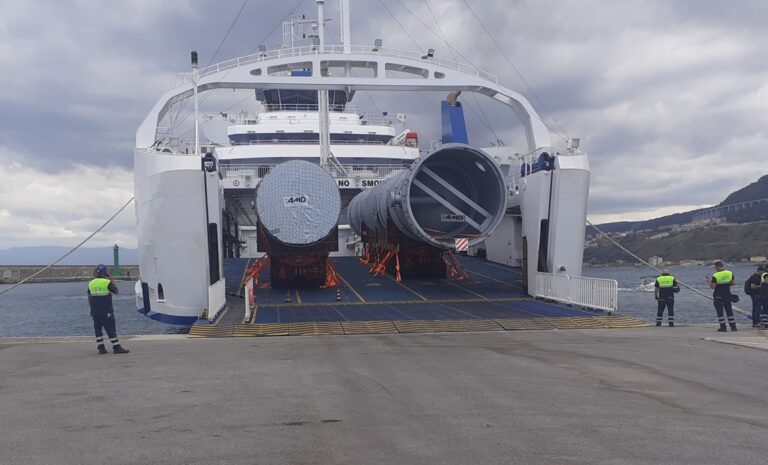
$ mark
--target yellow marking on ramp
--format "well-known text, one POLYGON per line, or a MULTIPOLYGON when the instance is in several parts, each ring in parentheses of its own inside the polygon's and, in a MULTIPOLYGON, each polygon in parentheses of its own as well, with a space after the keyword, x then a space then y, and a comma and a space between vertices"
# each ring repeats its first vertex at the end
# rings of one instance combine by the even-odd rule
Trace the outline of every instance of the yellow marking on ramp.
POLYGON ((416 333, 439 332, 462 332, 485 331, 500 331, 504 329, 493 320, 402 320, 392 322, 400 333, 416 333))
POLYGON ((255 324, 258 310, 258 305, 255 305, 253 310, 252 313, 251 318, 249 322, 251 324, 255 324))
POLYGON ((360 302, 364 303, 366 302, 364 298, 347 282, 339 272, 338 276, 342 281, 357 297, 360 301, 360 302))
POLYGON ((302 304, 301 298, 298 289, 294 289, 297 304, 300 305, 302 304))
POLYGON ((238 296, 242 296, 242 292, 244 289, 244 282, 247 271, 247 270, 253 259, 253 257, 249 258, 247 262, 241 277, 240 284, 238 290, 238 296))
POLYGON ((490 298, 478 299, 474 298, 460 299, 445 299, 423 300, 399 300, 352 302, 334 302, 310 303, 299 305, 294 303, 286 304, 285 303, 265 304, 263 306, 272 308, 277 307, 302 307, 345 306, 378 305, 411 304, 470 303, 484 303, 505 302, 528 301, 534 301, 529 297, 512 297, 510 298, 490 298))
POLYGON ((230 306, 226 305, 225 306, 218 314, 212 323, 213 326, 218 325, 221 320, 222 320, 224 316, 228 311, 230 306))
POLYGON ((257 324, 235 325, 233 333, 233 336, 237 337, 270 336, 285 336, 289 335, 288 323, 269 323, 267 324, 257 324))
POLYGON ((398 281, 393 277, 386 273, 383 274, 383 275, 410 292, 418 297, 424 301, 427 301, 428 299, 412 289, 405 285, 401 282, 398 281))
POLYGON ((550 330, 555 328, 546 318, 540 317, 538 318, 519 318, 497 319, 494 321, 506 330, 550 330))
POLYGON ((193 325, 190 330, 188 337, 193 338, 203 338, 226 337, 232 336, 234 331, 234 324, 225 324, 223 325, 193 325))
POLYGON ((651 326, 646 323, 631 317, 621 316, 598 316, 593 318, 600 321, 605 325, 610 328, 638 328, 651 326))
POLYGON ((470 270, 465 268, 469 273, 472 273, 481 276, 485 278, 502 284, 520 289, 522 289, 522 286, 500 280, 485 274, 470 270))
POLYGON ((341 325, 345 334, 397 334, 397 329, 391 321, 342 321, 341 325))
POLYGON ((303 322, 299 323, 288 323, 288 331, 290 336, 299 335, 343 335, 344 332, 340 322, 303 322))
POLYGON ((467 288, 456 283, 449 281, 451 280, 446 280, 445 282, 450 285, 457 288, 472 294, 479 297, 484 300, 489 300, 484 296, 467 288))

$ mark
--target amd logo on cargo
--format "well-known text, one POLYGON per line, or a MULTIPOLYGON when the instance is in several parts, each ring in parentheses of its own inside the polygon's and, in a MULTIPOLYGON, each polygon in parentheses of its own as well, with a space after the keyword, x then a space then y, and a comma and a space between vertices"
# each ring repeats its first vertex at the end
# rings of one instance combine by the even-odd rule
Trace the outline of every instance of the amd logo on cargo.
POLYGON ((293 195, 284 197, 284 207, 307 206, 308 204, 308 197, 305 195, 293 195))
POLYGON ((441 214, 441 221, 444 222, 465 222, 465 215, 449 213, 445 214, 441 214))

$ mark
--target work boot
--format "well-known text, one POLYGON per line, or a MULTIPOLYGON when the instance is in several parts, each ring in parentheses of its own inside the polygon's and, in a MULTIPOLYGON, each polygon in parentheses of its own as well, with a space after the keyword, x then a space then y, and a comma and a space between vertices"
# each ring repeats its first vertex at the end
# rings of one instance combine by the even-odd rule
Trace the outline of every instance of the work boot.
POLYGON ((113 353, 116 354, 126 354, 130 352, 130 351, 124 348, 120 345, 119 344, 113 347, 113 353))
POLYGON ((99 344, 97 348, 98 348, 98 352, 100 355, 103 354, 107 354, 108 352, 103 344, 99 344))
POLYGON ((737 328, 735 323, 730 323, 730 327, 732 332, 738 331, 737 330, 737 328))
POLYGON ((718 330, 716 331, 721 332, 727 332, 727 328, 725 324, 720 324, 720 326, 718 330))
POLYGON ((669 324, 668 322, 669 327, 674 327, 675 325, 675 323, 670 321, 669 324))
POLYGON ((657 322, 656 325, 658 327, 662 326, 661 322, 657 322))

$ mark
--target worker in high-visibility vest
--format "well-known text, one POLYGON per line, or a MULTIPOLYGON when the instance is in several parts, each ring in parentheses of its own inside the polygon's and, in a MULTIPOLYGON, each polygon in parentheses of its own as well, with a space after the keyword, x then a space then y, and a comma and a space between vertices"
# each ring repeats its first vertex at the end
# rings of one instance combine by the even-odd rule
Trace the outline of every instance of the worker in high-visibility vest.
POLYGON ((115 354, 125 354, 130 352, 121 346, 117 337, 112 298, 112 294, 116 294, 119 292, 114 280, 112 277, 108 276, 106 265, 98 265, 95 270, 96 277, 88 283, 88 299, 90 307, 90 312, 93 319, 97 346, 99 354, 108 354, 104 342, 104 337, 102 332, 102 328, 107 332, 115 354))
POLYGON ((726 270, 722 261, 717 261, 715 264, 716 271, 711 278, 707 277, 707 282, 710 288, 714 290, 713 296, 714 300, 714 306, 717 312, 719 327, 718 332, 726 332, 727 328, 725 323, 726 319, 723 313, 724 309, 727 316, 728 322, 732 331, 737 331, 735 319, 732 307, 732 301, 737 300, 731 293, 730 289, 735 283, 734 275, 730 270, 726 270))
POLYGON ((763 329, 768 329, 768 270, 761 275, 762 281, 758 296, 759 303, 761 307, 760 328, 763 329))
POLYGON ((675 279, 670 273, 668 269, 664 268, 660 276, 656 278, 655 287, 655 298, 658 303, 656 326, 661 326, 665 307, 668 312, 668 325, 674 328, 674 293, 679 292, 680 288, 675 279))
POLYGON ((766 269, 763 265, 759 265, 754 273, 745 281, 744 288, 744 293, 751 297, 752 305, 752 316, 753 328, 760 328, 762 309, 763 306, 759 296, 761 285, 763 281, 763 277, 766 273, 766 269))

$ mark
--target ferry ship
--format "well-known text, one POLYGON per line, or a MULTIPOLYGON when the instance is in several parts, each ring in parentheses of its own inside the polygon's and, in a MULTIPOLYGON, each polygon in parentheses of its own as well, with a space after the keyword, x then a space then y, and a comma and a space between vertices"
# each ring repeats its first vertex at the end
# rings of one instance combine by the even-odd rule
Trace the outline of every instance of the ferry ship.
MULTIPOLYGON (((256 212, 257 188, 275 167, 292 160, 316 164, 334 180, 340 201, 338 224, 325 251, 331 257, 361 257, 372 252, 365 238, 379 214, 372 211, 357 214, 377 217, 357 227, 348 207, 354 199, 398 176, 408 177, 408 185, 422 185, 415 202, 422 202, 421 213, 411 213, 405 221, 433 213, 448 226, 459 222, 463 232, 440 242, 418 218, 414 228, 445 257, 445 250, 455 247, 493 262, 519 270, 529 295, 550 294, 557 299, 559 277, 570 281, 581 276, 586 213, 590 173, 587 155, 579 149, 579 141, 571 138, 564 147, 553 147, 550 131, 525 97, 501 85, 495 75, 468 64, 440 57, 431 49, 426 54, 385 48, 380 40, 371 40, 369 45, 352 45, 349 0, 340 0, 341 45, 326 44, 324 0, 317 0, 317 20, 292 19, 283 24, 283 44, 273 50, 260 45, 256 53, 201 68, 193 51, 191 73, 182 74, 180 84, 160 97, 137 130, 134 158, 136 210, 140 279, 136 284, 136 309, 154 319, 173 324, 191 324, 200 320, 215 321, 227 304, 226 261, 263 256, 266 238, 260 233, 260 220, 256 212), (443 125, 439 141, 426 141, 408 127, 406 114, 365 114, 354 105, 357 92, 417 92, 440 91, 446 96, 434 113, 443 125), (517 150, 507 146, 475 147, 469 144, 461 99, 470 93, 502 103, 524 128, 527 147, 517 150), (252 90, 256 111, 200 112, 199 103, 205 95, 219 89, 252 90), (455 182, 457 171, 476 170, 473 166, 453 170, 455 176, 439 174, 440 157, 460 164, 475 159, 474 166, 487 174, 500 173, 500 188, 491 190, 487 181, 455 182), (192 106, 195 140, 184 141, 175 131, 179 117, 192 106), (487 205, 473 199, 485 194, 487 205)), ((389 204, 384 211, 401 201, 395 190, 376 196, 389 204)), ((393 217, 385 221, 383 228, 399 221, 393 217)), ((401 240, 419 240, 406 232, 401 240)), ((364 209, 376 204, 360 202, 364 209)))

